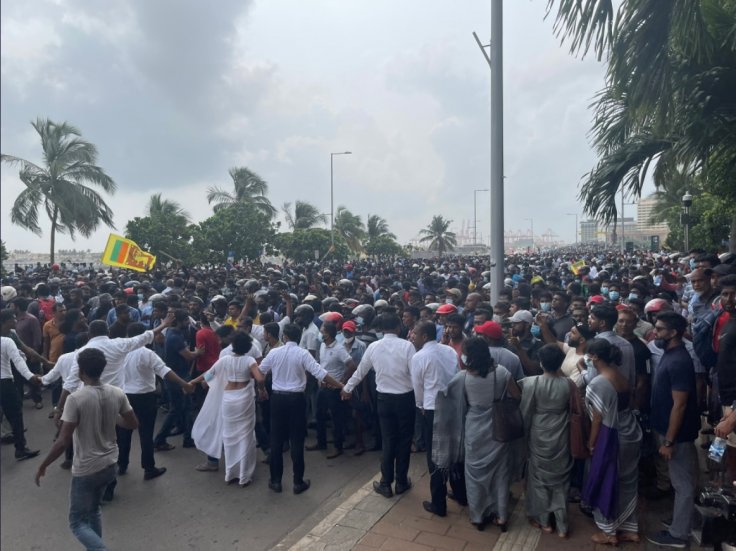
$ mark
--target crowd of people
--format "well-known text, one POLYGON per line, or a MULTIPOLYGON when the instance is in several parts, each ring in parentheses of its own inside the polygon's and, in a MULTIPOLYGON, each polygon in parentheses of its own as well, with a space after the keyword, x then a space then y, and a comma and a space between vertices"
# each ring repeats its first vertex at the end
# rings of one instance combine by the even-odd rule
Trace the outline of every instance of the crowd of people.
POLYGON ((291 455, 294 495, 309 490, 304 452, 321 451, 326 459, 381 450, 381 476, 372 487, 386 499, 411 490, 411 452, 426 452, 431 499, 423 503, 424 510, 445 517, 449 498, 467 507, 470 521, 480 530, 492 525, 508 530, 510 484, 523 479, 528 521, 543 532, 569 536, 568 505, 577 502, 598 527, 594 543, 639 542, 638 499, 674 498, 667 530, 646 536, 654 543, 677 548, 688 545, 699 478, 695 441, 702 433, 728 442, 721 469, 727 487, 736 474, 736 263, 734 257, 695 250, 674 256, 640 251, 621 253, 601 248, 571 248, 507 256, 502 290, 492 304, 487 257, 451 257, 435 261, 363 259, 347 263, 330 262, 178 267, 143 274, 77 265, 19 267, 3 279, 1 316, 3 442, 13 442, 18 461, 39 455, 25 440, 22 402, 27 399, 57 422, 58 434, 35 479, 38 484, 51 463, 64 454, 63 469, 71 469, 70 528, 86 549, 102 549, 100 503, 113 500, 118 479, 129 471, 132 431, 138 431, 144 480, 152 480, 167 472, 155 459, 177 447, 169 440, 181 434, 181 446, 203 452, 197 471, 218 471, 224 462, 225 482, 245 488, 252 483, 259 457, 269 465, 269 490, 281 493, 285 452, 291 455), (156 433, 158 412, 166 414, 156 433))

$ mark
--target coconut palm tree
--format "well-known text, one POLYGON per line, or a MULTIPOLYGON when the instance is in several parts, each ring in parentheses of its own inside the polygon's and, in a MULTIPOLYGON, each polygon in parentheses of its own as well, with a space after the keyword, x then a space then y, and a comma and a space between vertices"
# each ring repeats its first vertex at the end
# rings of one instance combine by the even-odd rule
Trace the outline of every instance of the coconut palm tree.
POLYGON ((245 167, 236 167, 229 170, 229 174, 233 181, 234 192, 230 193, 218 187, 210 187, 207 191, 207 199, 210 204, 214 203, 214 210, 217 211, 229 205, 236 203, 243 203, 255 205, 261 212, 272 218, 278 213, 267 197, 268 185, 258 174, 245 167))
POLYGON ((188 223, 190 220, 190 216, 188 212, 182 208, 178 202, 166 199, 162 199, 162 195, 159 193, 151 195, 149 202, 146 208, 146 214, 150 217, 169 218, 177 216, 184 218, 188 223))
POLYGON ((50 262, 55 262, 55 239, 57 233, 68 233, 73 239, 76 232, 88 238, 102 223, 113 228, 113 213, 102 197, 91 185, 111 194, 116 190, 116 183, 97 164, 97 149, 93 144, 82 139, 80 131, 66 122, 58 124, 46 119, 38 118, 32 125, 40 137, 44 161, 42 166, 21 158, 4 154, 0 156, 0 161, 20 166, 19 176, 26 188, 17 197, 11 209, 12 222, 41 236, 42 232, 39 222, 39 208, 43 208, 51 221, 50 238, 50 262))
POLYGON ((420 230, 421 242, 429 242, 429 250, 437 250, 440 258, 442 257, 444 252, 448 250, 453 250, 456 245, 456 237, 455 233, 448 230, 452 220, 447 220, 441 215, 435 215, 429 225, 424 229, 420 230))
MULTIPOLYGON (((616 217, 616 193, 622 189, 629 197, 639 197, 649 168, 656 168, 663 159, 675 158, 693 174, 703 175, 709 191, 736 205, 736 100, 733 90, 736 67, 736 4, 728 0, 623 0, 619 3, 597 0, 548 0, 548 11, 557 7, 554 31, 565 40, 570 41, 571 51, 583 55, 592 49, 599 59, 607 59, 608 69, 605 87, 595 100, 593 140, 599 155, 597 166, 584 177, 580 194, 586 213, 608 221, 616 217)), ((736 251, 736 220, 735 216, 731 225, 731 248, 736 251)))
POLYGON ((391 233, 388 228, 388 225, 385 219, 377 215, 368 215, 367 220, 367 235, 368 241, 374 240, 380 237, 385 236, 391 239, 396 239, 395 234, 391 233))
POLYGON ((328 219, 326 215, 321 213, 315 206, 307 202, 297 200, 294 204, 294 209, 292 213, 290 202, 284 203, 282 210, 286 218, 287 223, 292 230, 307 229, 311 228, 320 223, 326 223, 328 219))
POLYGON ((341 235, 352 252, 357 253, 361 252, 363 248, 362 242, 366 234, 363 223, 359 215, 355 215, 344 206, 339 206, 336 213, 334 223, 334 228, 337 233, 341 235))

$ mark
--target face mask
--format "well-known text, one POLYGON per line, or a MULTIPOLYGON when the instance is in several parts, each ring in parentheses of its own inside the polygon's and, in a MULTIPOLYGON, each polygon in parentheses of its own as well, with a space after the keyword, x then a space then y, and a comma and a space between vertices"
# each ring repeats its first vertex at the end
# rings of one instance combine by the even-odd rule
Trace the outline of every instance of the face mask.
POLYGON ((661 285, 662 280, 662 276, 655 276, 654 279, 654 285, 658 287, 661 285))
POLYGON ((629 294, 628 299, 629 300, 637 299, 639 298, 638 294, 632 292, 632 293, 629 294))
POLYGON ((533 336, 538 338, 541 334, 541 329, 540 327, 536 325, 532 325, 530 331, 533 336))
POLYGON ((144 302, 145 300, 145 298, 143 294, 138 294, 137 297, 138 295, 139 302, 144 302))
POLYGON ((493 321, 500 324, 500 322, 501 324, 503 319, 501 315, 493 315, 492 318, 493 321))
POLYGON ((355 321, 358 326, 363 326, 364 324, 364 319, 361 317, 357 317, 356 316, 355 321))
POLYGON ((696 268, 697 264, 694 258, 693 258, 689 260, 689 265, 691 270, 693 270, 696 268))
POLYGON ((354 341, 355 339, 354 335, 353 337, 344 337, 344 342, 351 345, 354 341))
POLYGON ((654 345, 658 348, 664 350, 665 350, 668 344, 669 340, 669 339, 658 338, 654 340, 654 345))
POLYGON ((318 333, 317 338, 318 342, 323 343, 324 341, 324 337, 322 333, 318 333))
POLYGON ((376 332, 376 335, 378 339, 382 339, 384 335, 384 333, 380 332, 376 332))
POLYGON ((549 312, 551 309, 551 303, 549 302, 541 302, 540 305, 541 310, 544 312, 549 312))
POLYGON ((611 301, 615 301, 619 299, 620 297, 620 293, 617 291, 610 291, 608 295, 608 296, 611 301))
POLYGON ((591 358, 587 355, 584 356, 584 361, 587 369, 592 370, 594 369, 594 364, 591 358))
POLYGON ((461 357, 461 362, 465 365, 467 366, 468 364, 468 359, 466 354, 462 354, 461 357))
POLYGON ((447 298, 446 300, 445 298, 445 303, 448 304, 454 304, 453 299, 449 298, 447 298))
POLYGON ((601 288, 601 292, 604 296, 609 294, 609 288, 605 286, 604 286, 602 287, 601 288))

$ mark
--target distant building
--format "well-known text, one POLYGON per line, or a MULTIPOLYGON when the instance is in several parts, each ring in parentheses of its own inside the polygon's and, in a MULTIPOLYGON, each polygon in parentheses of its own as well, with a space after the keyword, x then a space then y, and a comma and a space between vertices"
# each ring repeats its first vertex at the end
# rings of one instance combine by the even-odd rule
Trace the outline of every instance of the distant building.
POLYGON ((667 237, 669 232, 669 228, 666 222, 662 222, 654 224, 650 222, 651 217, 656 207, 657 201, 653 196, 640 200, 637 206, 637 230, 639 234, 648 239, 652 236, 658 236, 661 244, 667 237))
POLYGON ((585 220, 580 222, 581 241, 583 244, 588 243, 596 243, 598 240, 598 220, 585 220))

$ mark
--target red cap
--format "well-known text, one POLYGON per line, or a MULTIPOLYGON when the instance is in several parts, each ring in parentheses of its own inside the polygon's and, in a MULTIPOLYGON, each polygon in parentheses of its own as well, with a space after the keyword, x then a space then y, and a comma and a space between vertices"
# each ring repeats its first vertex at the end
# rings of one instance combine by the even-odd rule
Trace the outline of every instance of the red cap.
POLYGON ((437 308, 436 313, 442 315, 455 313, 457 312, 457 308, 455 305, 451 304, 443 304, 437 308))
POLYGON ((605 302, 605 300, 603 296, 599 295, 595 295, 591 297, 590 296, 589 303, 601 304, 605 302))
POLYGON ((616 306, 616 310, 620 312, 621 311, 631 311, 631 308, 627 305, 623 304, 619 304, 616 306))
POLYGON ((60 268, 59 264, 54 263, 51 267, 52 270, 56 271, 60 270, 60 268))
POLYGON ((474 327, 474 332, 478 335, 482 335, 495 340, 501 340, 503 337, 503 333, 502 328, 500 324, 494 321, 487 321, 482 324, 474 327))
POLYGON ((354 333, 357 331, 357 327, 355 323, 351 320, 350 320, 343 322, 342 329, 344 331, 348 331, 352 333, 354 333))
POLYGON ((126 295, 130 295, 134 294, 134 288, 132 288, 128 287, 130 288, 125 288, 124 291, 126 295))

